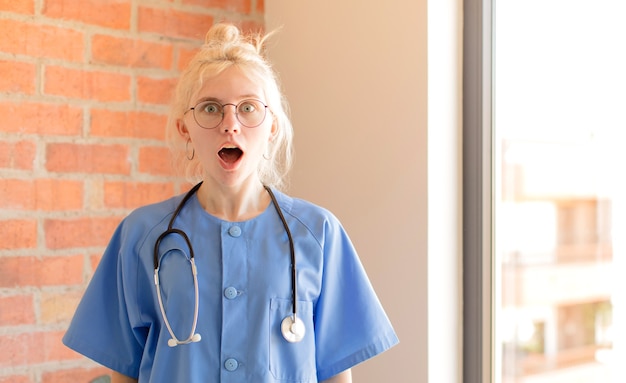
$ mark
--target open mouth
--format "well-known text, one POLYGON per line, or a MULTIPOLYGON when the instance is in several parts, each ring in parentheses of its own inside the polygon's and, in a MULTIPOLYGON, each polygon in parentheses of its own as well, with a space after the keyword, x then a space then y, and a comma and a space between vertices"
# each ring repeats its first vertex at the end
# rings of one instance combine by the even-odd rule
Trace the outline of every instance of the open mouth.
POLYGON ((240 148, 234 147, 230 148, 226 147, 221 149, 218 153, 219 157, 226 163, 231 164, 236 162, 240 159, 243 154, 243 152, 240 148))

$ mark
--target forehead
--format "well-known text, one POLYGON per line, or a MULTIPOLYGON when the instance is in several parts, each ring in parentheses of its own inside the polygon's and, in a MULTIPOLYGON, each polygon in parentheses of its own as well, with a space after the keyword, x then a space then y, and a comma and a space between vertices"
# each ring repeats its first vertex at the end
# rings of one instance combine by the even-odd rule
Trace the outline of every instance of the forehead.
POLYGON ((224 102, 230 102, 240 100, 246 98, 256 98, 264 101, 264 92, 261 81, 256 80, 253 76, 248 75, 240 68, 236 66, 232 66, 213 76, 205 77, 201 86, 192 101, 196 101, 209 98, 224 102))

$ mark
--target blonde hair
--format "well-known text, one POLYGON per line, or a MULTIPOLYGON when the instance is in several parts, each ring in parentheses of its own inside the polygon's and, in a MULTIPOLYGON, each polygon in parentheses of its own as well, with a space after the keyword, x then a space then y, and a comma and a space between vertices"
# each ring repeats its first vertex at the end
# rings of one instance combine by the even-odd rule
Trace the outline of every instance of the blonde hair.
POLYGON ((277 75, 264 55, 264 44, 272 33, 264 35, 258 34, 243 35, 236 26, 228 24, 216 24, 208 31, 204 44, 181 74, 174 95, 170 110, 167 128, 175 168, 191 182, 197 182, 203 178, 204 170, 197 158, 188 159, 187 143, 177 130, 177 121, 181 119, 188 108, 192 97, 198 92, 204 83, 231 66, 238 66, 252 81, 258 81, 265 93, 266 101, 276 124, 276 134, 269 147, 269 160, 262 160, 259 165, 258 174, 263 184, 282 189, 286 183, 286 176, 290 169, 293 161, 293 130, 288 114, 288 104, 280 89, 277 75))

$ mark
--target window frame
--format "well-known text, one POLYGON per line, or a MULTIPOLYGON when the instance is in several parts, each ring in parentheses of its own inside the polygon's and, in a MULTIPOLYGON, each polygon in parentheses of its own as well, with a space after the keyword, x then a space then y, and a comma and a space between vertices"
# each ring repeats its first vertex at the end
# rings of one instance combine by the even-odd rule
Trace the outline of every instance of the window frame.
POLYGON ((465 0, 463 14, 464 19, 463 36, 463 300, 463 383, 493 383, 495 375, 493 313, 494 308, 493 237, 493 199, 494 193, 493 170, 493 110, 492 106, 493 88, 493 2, 486 0, 465 0))

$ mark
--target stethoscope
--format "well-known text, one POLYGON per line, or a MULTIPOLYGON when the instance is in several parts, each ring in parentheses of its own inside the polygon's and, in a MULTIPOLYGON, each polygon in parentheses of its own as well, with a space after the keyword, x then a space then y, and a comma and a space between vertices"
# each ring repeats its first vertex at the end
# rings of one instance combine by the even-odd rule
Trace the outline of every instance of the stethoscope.
MULTIPOLYGON (((167 342, 169 347, 201 341, 201 335, 196 332, 199 307, 199 295, 198 288, 197 269, 195 263, 193 247, 189 238, 185 232, 179 229, 174 228, 173 225, 175 220, 186 203, 195 194, 202 184, 202 181, 191 189, 184 197, 175 210, 169 222, 167 230, 162 233, 156 240, 154 250, 154 278, 159 306, 163 320, 171 337, 167 342), (189 258, 193 279, 195 299, 194 306, 194 318, 190 333, 186 339, 181 340, 177 338, 172 329, 165 311, 162 298, 159 280, 159 247, 162 240, 170 234, 176 234, 183 238, 189 250, 189 258)), ((305 335, 306 329, 302 320, 297 317, 297 275, 294 243, 290 230, 283 214, 274 194, 270 187, 263 185, 267 191, 281 220, 288 237, 290 250, 291 262, 292 308, 292 314, 285 317, 281 323, 281 332, 286 341, 293 343, 301 341, 305 335)))

